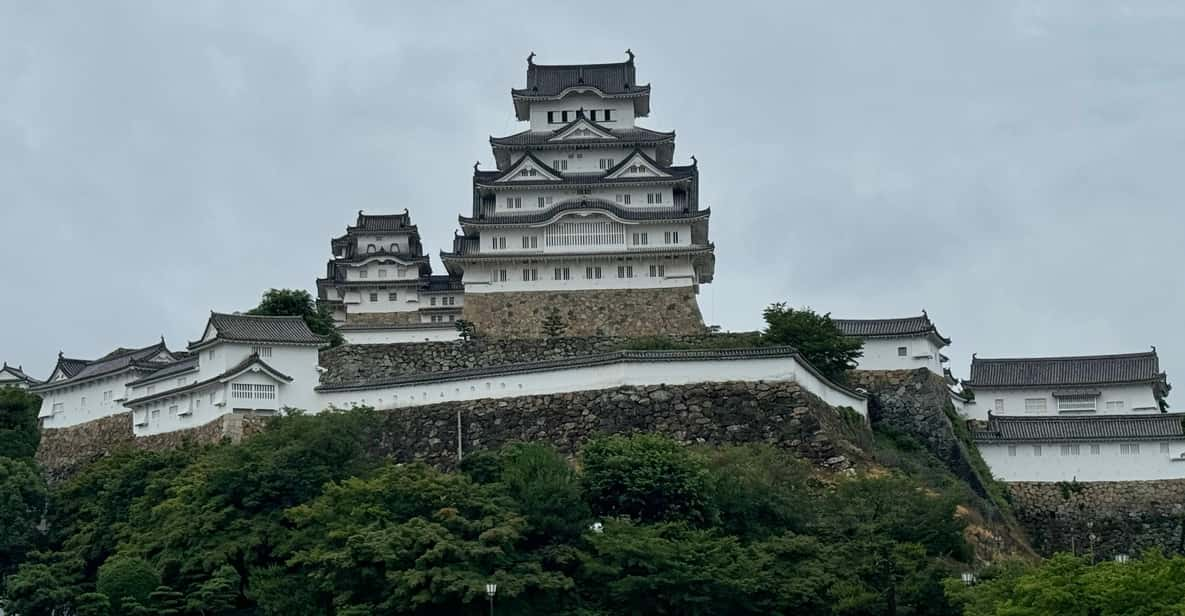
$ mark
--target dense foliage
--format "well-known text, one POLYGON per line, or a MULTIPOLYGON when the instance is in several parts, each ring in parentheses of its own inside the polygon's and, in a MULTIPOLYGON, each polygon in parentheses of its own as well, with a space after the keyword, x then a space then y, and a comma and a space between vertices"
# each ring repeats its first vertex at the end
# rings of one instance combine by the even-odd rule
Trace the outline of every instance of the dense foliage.
POLYGON ((498 614, 673 614, 930 615, 955 614, 943 591, 943 581, 967 567, 962 521, 948 492, 895 474, 818 479, 812 470, 785 452, 763 446, 688 448, 652 435, 606 437, 589 443, 575 461, 539 444, 516 444, 468 457, 459 471, 445 472, 420 464, 397 464, 373 453, 370 410, 278 418, 262 433, 242 443, 162 452, 129 451, 105 458, 51 491, 46 533, 12 559, 20 562, 5 582, 9 611, 28 616, 57 614, 252 615, 485 614, 484 584, 496 582, 498 614))
POLYGON ((40 437, 37 418, 41 402, 40 398, 17 388, 0 387, 0 579, 11 573, 30 551, 36 548, 41 538, 40 526, 47 496, 47 487, 33 460, 40 437))
POLYGON ((783 344, 795 347, 811 365, 831 379, 841 379, 847 371, 855 367, 862 354, 863 342, 857 338, 845 336, 832 320, 829 313, 820 315, 809 308, 795 309, 789 307, 784 303, 775 303, 764 309, 763 316, 767 325, 762 337, 766 343, 783 344))
POLYGON ((947 587, 949 597, 968 616, 1044 616, 1050 614, 1070 616, 1147 616, 1176 615, 1185 613, 1185 556, 1167 557, 1157 552, 1123 562, 1110 561, 1092 565, 1087 558, 1062 553, 1038 564, 1014 562, 1000 564, 982 573, 972 586, 956 580, 948 580, 947 587))
POLYGON ((339 346, 344 340, 337 328, 330 311, 326 305, 318 305, 307 291, 290 289, 271 289, 264 293, 258 306, 250 310, 247 314, 266 316, 301 316, 312 332, 328 337, 332 346, 339 346))

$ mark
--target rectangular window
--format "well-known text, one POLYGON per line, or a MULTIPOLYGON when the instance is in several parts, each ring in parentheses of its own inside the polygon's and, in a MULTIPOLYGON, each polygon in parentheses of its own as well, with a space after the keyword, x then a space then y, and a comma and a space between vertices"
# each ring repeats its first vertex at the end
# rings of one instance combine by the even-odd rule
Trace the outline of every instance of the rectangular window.
POLYGON ((175 417, 177 415, 178 407, 177 405, 170 405, 168 409, 169 414, 171 417, 175 417))
POLYGON ((1004 410, 1004 400, 999 398, 994 400, 994 411, 1001 414, 1004 410))
POLYGON ((1160 453, 1165 454, 1170 454, 1170 444, 1167 442, 1160 442, 1159 447, 1160 453))
POLYGON ((362 269, 358 271, 358 277, 363 279, 368 278, 368 270, 364 269, 362 269))
POLYGON ((370 302, 378 302, 378 293, 373 292, 369 294, 369 298, 370 302))
POLYGON ((52 405, 52 413, 56 414, 64 410, 64 403, 59 402, 52 405))
POLYGON ((664 244, 679 244, 679 231, 669 231, 664 233, 664 244))
POLYGON ((385 269, 380 268, 379 270, 378 268, 378 278, 386 278, 387 276, 387 270, 385 269))
POLYGON ((543 208, 545 205, 545 198, 541 196, 537 198, 537 204, 538 208, 543 208))
POLYGON ((566 171, 568 167, 568 161, 565 159, 556 159, 552 161, 552 167, 558 171, 566 171))
POLYGON ((435 306, 437 303, 437 298, 435 297, 431 297, 430 300, 430 304, 431 306, 435 306))
POLYGON ((1045 398, 1029 398, 1025 400, 1025 412, 1028 413, 1040 414, 1045 412, 1047 408, 1046 403, 1047 402, 1045 398))
POLYGON ((1063 456, 1078 456, 1080 452, 1078 444, 1062 444, 1060 447, 1060 454, 1063 456))
POLYGON ((503 269, 502 270, 498 270, 497 275, 497 281, 503 282, 507 282, 507 270, 503 269))
POLYGON ((1110 412, 1122 411, 1124 408, 1124 401, 1120 400, 1114 401, 1106 401, 1106 410, 1110 412))
POLYGON ((603 110, 603 122, 609 122, 613 121, 612 114, 614 110, 610 109, 605 109, 607 110, 603 110))
POLYGON ((151 417, 154 422, 155 422, 159 421, 160 411, 159 409, 153 409, 151 412, 151 417))
POLYGON ((395 292, 389 292, 388 295, 388 300, 391 301, 396 301, 397 299, 397 293, 395 292))
POLYGON ((252 346, 252 352, 262 358, 266 357, 269 358, 272 356, 272 347, 268 346, 252 346))
POLYGON ((80 407, 85 409, 86 405, 86 397, 82 396, 80 400, 80 407))
POLYGON ((1034 457, 1041 457, 1042 455, 1042 446, 1040 445, 1034 445, 1032 446, 1033 450, 1033 453, 1034 457))
POLYGON ((659 193, 647 193, 647 200, 648 204, 661 204, 663 195, 660 191, 659 193))
POLYGON ((570 280, 570 269, 566 267, 563 268, 555 268, 554 273, 554 280, 570 280))
POLYGON ((527 249, 538 249, 538 236, 522 236, 522 248, 527 249))
POLYGON ((1140 452, 1140 447, 1139 443, 1120 443, 1120 456, 1137 456, 1140 452))
POLYGON ((232 397, 237 399, 260 400, 275 400, 275 385, 269 384, 252 384, 232 383, 232 397))
POLYGON ((566 123, 570 121, 570 114, 574 112, 571 112, 566 110, 561 112, 562 116, 562 120, 565 124, 566 123))
POLYGON ((113 397, 113 392, 112 390, 108 390, 103 393, 103 398, 104 402, 111 401, 113 397))
POLYGON ((614 159, 610 158, 603 158, 599 160, 599 167, 603 170, 607 170, 613 168, 615 163, 614 159))
POLYGON ((547 122, 550 124, 554 124, 558 122, 556 122, 556 118, 555 116, 556 112, 552 111, 548 111, 547 114, 547 122))
POLYGON ((588 118, 593 121, 597 121, 598 110, 590 110, 588 113, 588 118))
POLYGON ((616 202, 627 205, 631 204, 631 195, 627 193, 621 194, 616 194, 616 202))
POLYGON ((1098 444, 1090 444, 1089 449, 1090 455, 1100 455, 1101 451, 1101 446, 1098 444))
POLYGON ((586 279, 598 279, 602 278, 602 268, 598 266, 594 267, 586 267, 586 279))
POLYGON ((1015 445, 1012 445, 1008 446, 1008 456, 1011 457, 1015 457, 1017 453, 1017 448, 1015 445))
POLYGON ((650 265, 649 267, 650 277, 665 277, 665 265, 661 264, 656 265, 650 265))
POLYGON ((897 348, 897 354, 899 357, 903 357, 907 356, 908 352, 908 351, 907 347, 903 346, 901 346, 897 348))
POLYGON ((524 268, 522 271, 522 281, 536 281, 538 278, 537 269, 524 268))
POLYGON ((1079 395, 1075 396, 1062 396, 1057 399, 1059 412, 1087 412, 1096 410, 1096 397, 1089 395, 1079 395))

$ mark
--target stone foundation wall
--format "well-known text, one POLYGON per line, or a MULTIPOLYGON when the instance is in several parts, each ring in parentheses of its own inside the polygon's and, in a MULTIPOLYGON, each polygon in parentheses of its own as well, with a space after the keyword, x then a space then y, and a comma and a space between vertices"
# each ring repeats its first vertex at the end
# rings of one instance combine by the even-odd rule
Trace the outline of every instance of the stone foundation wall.
POLYGON ((1092 552, 1097 560, 1109 559, 1118 554, 1136 555, 1149 548, 1158 548, 1169 553, 1185 552, 1185 480, 1159 480, 1122 482, 1017 482, 1008 484, 1017 518, 1027 530, 1034 548, 1045 556, 1062 550, 1088 555, 1092 552))
POLYGON ((575 453, 585 441, 600 434, 662 433, 686 444, 732 444, 762 442, 787 449, 823 468, 842 471, 865 457, 858 444, 870 437, 867 427, 858 416, 846 417, 794 383, 730 382, 679 386, 621 387, 612 389, 504 399, 450 402, 381 412, 373 444, 374 453, 403 461, 420 460, 446 468, 457 463, 458 420, 460 416, 460 441, 463 453, 495 448, 514 441, 548 442, 564 453, 575 453))
POLYGON ((409 311, 405 312, 373 313, 346 313, 345 323, 351 325, 403 325, 416 324, 420 323, 420 314, 416 311, 409 311))
POLYGON ((180 431, 136 438, 133 433, 131 411, 69 427, 43 430, 36 458, 50 481, 58 481, 69 477, 88 464, 121 449, 163 450, 176 448, 188 444, 211 444, 227 439, 235 442, 262 429, 263 420, 259 417, 235 413, 228 414, 203 425, 180 431))
MULTIPOLYGON (((320 382, 325 385, 357 382, 459 369, 488 367, 525 362, 567 358, 608 352, 629 346, 630 337, 567 337, 551 339, 481 339, 462 341, 382 344, 370 345, 348 345, 321 351, 320 366, 325 369, 320 382)), ((757 333, 739 333, 673 337, 674 342, 698 343, 710 340, 718 348, 734 345, 738 347, 751 346, 757 333)))
POLYGON ((643 336, 700 334, 706 331, 693 287, 654 289, 626 289, 581 291, 474 293, 466 295, 462 318, 474 323, 479 335, 497 338, 538 338, 543 336, 543 321, 553 306, 558 309, 567 326, 566 334, 570 336, 643 336))

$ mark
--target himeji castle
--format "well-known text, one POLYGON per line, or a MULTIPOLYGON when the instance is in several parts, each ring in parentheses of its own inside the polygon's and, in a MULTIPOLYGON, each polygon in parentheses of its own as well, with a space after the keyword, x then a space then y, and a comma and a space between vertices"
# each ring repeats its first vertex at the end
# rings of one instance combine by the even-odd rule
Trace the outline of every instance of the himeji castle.
POLYGON ((516 119, 529 124, 525 131, 490 140, 497 168, 486 170, 474 165, 472 215, 459 217, 462 233, 454 238, 453 250, 441 254, 450 275, 462 278, 466 294, 464 316, 485 336, 538 336, 542 321, 552 309, 562 312, 570 335, 636 335, 698 333, 704 328, 696 297, 700 285, 712 281, 715 255, 709 236, 709 210, 698 202, 699 172, 693 156, 688 164, 674 164, 675 134, 641 127, 637 120, 650 116, 651 86, 637 81, 634 55, 629 51, 626 62, 604 64, 542 65, 529 56, 525 87, 510 91, 516 119))

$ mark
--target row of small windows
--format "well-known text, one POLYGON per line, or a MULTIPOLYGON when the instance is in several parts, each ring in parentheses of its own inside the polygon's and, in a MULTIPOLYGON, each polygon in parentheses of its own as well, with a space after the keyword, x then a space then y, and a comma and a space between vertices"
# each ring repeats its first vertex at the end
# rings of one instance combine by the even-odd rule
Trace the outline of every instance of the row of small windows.
MULTIPOLYGON (((663 203, 664 201, 662 192, 656 192, 654 193, 646 193, 647 204, 654 205, 663 203)), ((632 195, 629 193, 615 194, 615 202, 627 205, 632 205, 632 195)))
POLYGON ((430 320, 431 323, 435 323, 452 322, 455 320, 455 315, 431 315, 430 320))
MULTIPOLYGON (((383 250, 381 246, 374 244, 368 244, 366 250, 367 253, 374 253, 383 250)), ((388 248, 390 253, 399 253, 399 247, 398 243, 391 243, 388 248)))
POLYGON ((238 399, 265 400, 274 400, 276 397, 275 385, 269 384, 252 384, 232 383, 232 397, 238 399))
MULTIPOLYGON (((1141 448, 1141 443, 1119 443, 1119 456, 1140 456, 1141 448)), ((1059 449, 1060 456, 1079 456, 1083 452, 1080 444, 1060 444, 1059 449)), ((1046 447, 1042 445, 1031 445, 1032 457, 1043 457, 1046 447)), ((1089 455, 1094 456, 1101 455, 1101 444, 1088 444, 1089 455)), ((1171 454, 1170 442, 1159 442, 1159 454, 1171 454)), ((1018 453, 1018 445, 1009 445, 1008 450, 1008 457, 1016 457, 1018 453)))
MULTIPOLYGON (((428 299, 431 306, 451 306, 455 305, 456 296, 447 296, 439 297, 433 296, 428 299)), ((376 292, 369 292, 369 302, 376 303, 380 301, 380 293, 376 292)), ((398 300, 398 296, 397 292, 387 292, 387 301, 393 302, 398 300)), ((269 355, 270 357, 270 349, 268 349, 269 355)))
MULTIPOLYGON (((590 280, 603 279, 603 273, 602 266, 589 266, 585 268, 584 278, 590 280)), ((521 281, 526 282, 539 281, 539 272, 537 268, 522 268, 521 273, 521 281)), ((553 270, 553 280, 562 281, 571 280, 571 267, 558 267, 553 270)), ((617 270, 617 278, 635 278, 634 265, 618 265, 617 270)), ((653 264, 649 266, 649 277, 665 277, 665 264, 653 264)), ((492 278, 496 282, 506 282, 509 277, 508 270, 503 269, 495 271, 492 278)))
MULTIPOLYGON (((547 112, 547 120, 549 124, 565 124, 574 120, 578 117, 579 111, 575 110, 564 110, 560 111, 551 111, 547 112)), ((584 116, 595 122, 614 122, 615 109, 595 109, 593 110, 583 110, 584 116)))
MULTIPOLYGON (((615 228, 607 226, 592 226, 596 225, 606 225, 610 223, 564 223, 583 226, 563 229, 553 237, 549 229, 548 245, 591 245, 610 243, 620 243, 621 233, 615 228)), ((528 250, 539 249, 539 236, 521 236, 521 248, 528 250)), ((631 234, 632 245, 643 246, 650 244, 648 232, 635 232, 631 234)), ((505 250, 508 244, 505 236, 491 236, 490 243, 491 250, 505 250)), ((680 244, 680 231, 665 231, 663 235, 663 244, 680 244)))
MULTIPOLYGON (((385 268, 377 268, 377 278, 388 278, 389 270, 385 268)), ((365 279, 369 278, 369 269, 357 269, 358 278, 365 279)), ((396 277, 403 277, 405 274, 405 268, 400 267, 396 269, 396 277)))
MULTIPOLYGON (((503 209, 522 209, 523 205, 523 197, 505 197, 503 201, 503 209)), ((646 204, 651 205, 661 205, 665 203, 664 193, 661 192, 645 193, 646 204)), ((632 199, 634 195, 630 193, 617 193, 614 197, 616 203, 627 205, 632 205, 632 199)), ((554 196, 537 196, 535 203, 537 208, 542 208, 552 205, 554 201, 554 196)))
MULTIPOLYGON (((1090 395, 1081 395, 1077 396, 1061 396, 1056 399, 1058 412, 1088 412, 1097 410, 1097 397, 1090 395)), ((1024 409, 1025 413, 1038 414, 1047 412, 1047 398, 1025 398, 1024 403, 1024 409)), ((1121 400, 1110 400, 1105 402, 1105 409, 1110 412, 1124 411, 1125 407, 1125 402, 1121 400)), ((998 413, 1005 413, 1005 400, 997 397, 994 401, 994 411, 998 413)))

